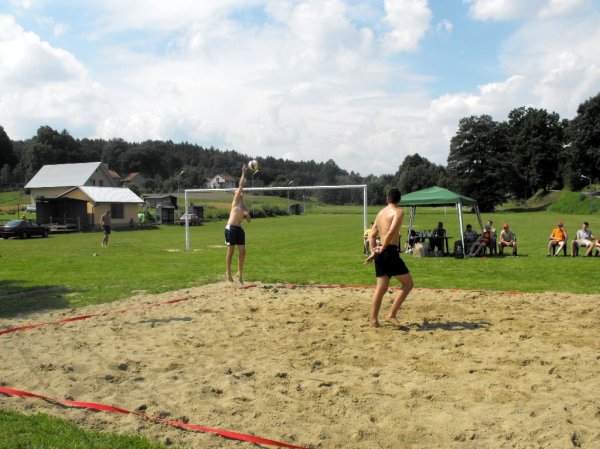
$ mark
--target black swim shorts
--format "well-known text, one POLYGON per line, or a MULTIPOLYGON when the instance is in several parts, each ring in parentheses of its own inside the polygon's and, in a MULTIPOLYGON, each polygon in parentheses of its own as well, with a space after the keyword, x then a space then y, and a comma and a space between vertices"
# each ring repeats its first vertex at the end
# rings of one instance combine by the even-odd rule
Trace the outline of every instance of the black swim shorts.
POLYGON ((375 257, 375 267, 376 277, 381 277, 385 276, 390 277, 408 274, 409 270, 400 256, 399 248, 394 245, 388 245, 384 251, 375 257))
POLYGON ((245 245, 245 232, 241 226, 227 225, 224 232, 225 236, 225 244, 229 246, 236 245, 245 245))

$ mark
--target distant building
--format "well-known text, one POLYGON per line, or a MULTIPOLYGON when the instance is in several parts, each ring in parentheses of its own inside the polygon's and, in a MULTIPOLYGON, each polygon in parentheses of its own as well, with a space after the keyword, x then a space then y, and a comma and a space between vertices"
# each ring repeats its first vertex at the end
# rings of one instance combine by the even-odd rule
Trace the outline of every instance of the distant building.
POLYGON ((228 175, 224 174, 220 174, 208 179, 207 184, 207 188, 236 188, 236 180, 232 177, 228 175))
POLYGON ((131 173, 121 179, 121 184, 124 186, 128 186, 132 184, 134 184, 140 187, 142 187, 144 184, 146 180, 144 176, 140 173, 138 172, 134 172, 136 173, 131 173))

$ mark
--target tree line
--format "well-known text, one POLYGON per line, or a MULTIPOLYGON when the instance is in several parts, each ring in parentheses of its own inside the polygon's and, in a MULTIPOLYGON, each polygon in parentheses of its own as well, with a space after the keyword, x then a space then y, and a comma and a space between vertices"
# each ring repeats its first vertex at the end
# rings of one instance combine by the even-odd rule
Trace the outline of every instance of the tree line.
MULTIPOLYGON (((600 93, 579 105, 576 116, 571 120, 561 119, 557 113, 529 107, 519 107, 510 112, 506 121, 498 122, 488 115, 465 117, 459 121, 457 132, 451 140, 446 166, 438 165, 417 154, 406 156, 394 174, 362 176, 342 169, 332 160, 321 163, 313 161, 294 161, 272 157, 258 158, 262 168, 256 178, 257 185, 286 186, 292 181, 296 186, 360 184, 368 184, 369 204, 385 203, 385 193, 391 185, 396 185, 405 193, 437 185, 477 199, 481 210, 490 211, 508 199, 519 201, 529 198, 534 192, 565 188, 576 190, 586 186, 590 178, 596 180, 600 167, 600 93)), ((242 164, 253 157, 233 150, 221 150, 184 142, 149 140, 142 142, 128 142, 122 139, 75 139, 67 130, 59 131, 42 125, 34 136, 25 140, 12 141, 0 125, 0 185, 3 190, 21 188, 43 165, 101 161, 122 176, 135 172, 141 172, 147 180, 138 193, 172 192, 180 188, 202 188, 207 179, 219 174, 239 175, 242 164)), ((351 190, 317 190, 318 200, 333 204, 361 204, 362 192, 351 190)), ((302 193, 290 191, 292 198, 302 193)))

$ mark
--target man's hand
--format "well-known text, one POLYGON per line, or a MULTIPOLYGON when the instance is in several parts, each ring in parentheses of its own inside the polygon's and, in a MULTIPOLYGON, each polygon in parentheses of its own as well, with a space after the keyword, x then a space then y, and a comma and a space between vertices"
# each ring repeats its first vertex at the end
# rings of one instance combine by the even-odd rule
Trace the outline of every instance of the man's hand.
POLYGON ((375 247, 369 256, 364 260, 364 264, 368 264, 372 262, 379 253, 380 255, 382 247, 380 246, 376 246, 378 247, 375 247))

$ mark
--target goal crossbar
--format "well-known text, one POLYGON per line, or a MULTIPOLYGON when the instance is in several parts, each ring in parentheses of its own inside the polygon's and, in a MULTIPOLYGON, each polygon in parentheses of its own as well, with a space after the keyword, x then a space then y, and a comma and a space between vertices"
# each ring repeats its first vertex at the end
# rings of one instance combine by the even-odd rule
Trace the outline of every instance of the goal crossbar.
MULTIPOLYGON (((337 186, 333 185, 303 186, 288 186, 266 187, 243 187, 244 192, 271 191, 313 190, 324 190, 331 189, 335 190, 342 189, 363 189, 363 230, 361 230, 361 234, 367 227, 368 222, 367 217, 367 184, 358 184, 356 185, 341 185, 337 186)), ((188 193, 232 192, 235 192, 239 187, 234 188, 216 188, 194 189, 185 189, 184 193, 185 215, 185 241, 186 251, 190 251, 188 203, 188 193)))

